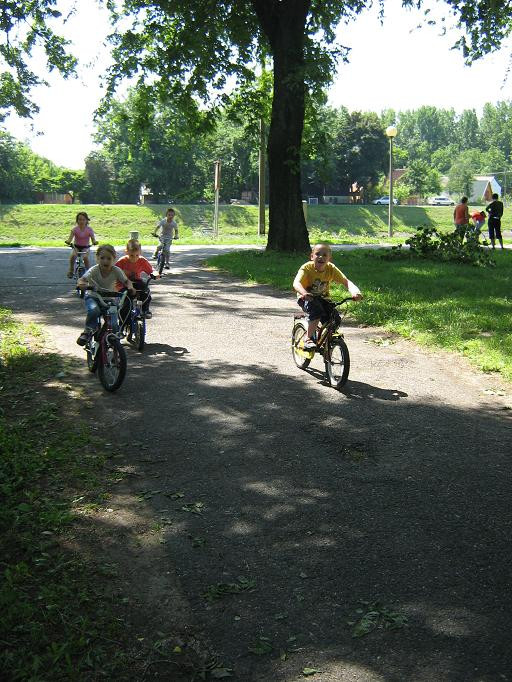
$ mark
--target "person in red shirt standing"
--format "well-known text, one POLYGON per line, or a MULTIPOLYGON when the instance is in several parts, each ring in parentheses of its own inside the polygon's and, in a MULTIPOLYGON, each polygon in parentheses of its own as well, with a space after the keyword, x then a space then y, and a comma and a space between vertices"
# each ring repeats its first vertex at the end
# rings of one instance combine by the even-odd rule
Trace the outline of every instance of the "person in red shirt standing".
POLYGON ((139 291, 146 291, 147 295, 142 305, 142 310, 147 320, 151 318, 152 314, 149 308, 151 297, 147 284, 147 280, 151 274, 158 278, 159 274, 153 271, 153 268, 147 259, 141 256, 141 245, 136 239, 130 239, 127 244, 126 249, 126 255, 117 261, 116 266, 122 270, 132 282, 135 289, 139 291))
POLYGON ((455 232, 459 236, 461 243, 463 240, 469 223, 468 198, 465 196, 463 196, 459 204, 457 204, 454 210, 454 216, 455 232))

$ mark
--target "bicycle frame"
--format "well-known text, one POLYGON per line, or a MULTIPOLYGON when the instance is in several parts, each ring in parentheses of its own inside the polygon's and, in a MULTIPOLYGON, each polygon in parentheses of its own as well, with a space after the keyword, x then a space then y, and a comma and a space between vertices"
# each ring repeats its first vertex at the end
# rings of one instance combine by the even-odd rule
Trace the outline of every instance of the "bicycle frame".
MULTIPOLYGON (((104 320, 103 324, 95 334, 96 340, 101 349, 103 361, 106 357, 106 343, 111 336, 120 339, 121 335, 119 328, 119 312, 127 295, 127 291, 124 291, 117 300, 111 297, 106 297, 107 301, 96 291, 96 297, 100 305, 101 312, 104 320), (117 327, 116 331, 113 326, 117 327), (115 326, 113 321, 115 318, 115 326)), ((97 354, 98 348, 94 348, 93 357, 97 354)))
MULTIPOLYGON (((317 329, 316 334, 317 341, 315 350, 305 350, 301 348, 296 349, 299 354, 309 359, 313 358, 316 352, 323 354, 324 350, 328 345, 332 338, 337 332, 341 325, 342 319, 340 314, 337 308, 346 303, 353 300, 351 296, 339 301, 332 301, 328 299, 323 299, 331 305, 329 319, 317 329)), ((294 316, 298 319, 305 317, 301 314, 294 316)))

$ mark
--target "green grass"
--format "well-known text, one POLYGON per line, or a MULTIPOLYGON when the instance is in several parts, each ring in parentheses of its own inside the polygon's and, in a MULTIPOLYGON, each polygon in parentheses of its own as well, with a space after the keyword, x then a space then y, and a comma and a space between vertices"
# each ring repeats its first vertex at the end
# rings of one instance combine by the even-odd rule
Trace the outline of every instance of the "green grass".
MULTIPOLYGON (((44 246, 61 246, 74 223, 76 211, 86 210, 91 218, 91 224, 100 241, 121 245, 125 243, 131 231, 138 231, 143 244, 147 245, 156 243, 151 234, 157 222, 163 215, 166 207, 162 205, 139 206, 131 205, 18 205, 0 205, 0 245, 19 246, 29 245, 44 246)), ((398 206, 394 208, 394 225, 395 237, 390 241, 387 236, 387 206, 307 206, 308 226, 311 242, 327 239, 335 243, 369 243, 396 242, 413 233, 418 226, 429 225, 444 231, 453 229, 452 219, 453 209, 449 207, 420 207, 398 206)), ((228 244, 244 243, 265 244, 267 239, 257 237, 258 206, 221 206, 219 220, 219 243, 228 244)), ((176 207, 181 242, 186 244, 212 243, 213 205, 180 205, 176 207)))
MULTIPOLYGON (((360 287, 365 296, 363 301, 351 306, 351 314, 357 321, 379 326, 425 345, 462 353, 483 371, 500 373, 512 382, 512 336, 511 331, 512 309, 512 251, 496 252, 497 268, 477 268, 472 266, 415 259, 391 260, 383 258, 381 251, 335 252, 334 261, 350 279, 360 287)), ((299 267, 306 260, 302 255, 285 255, 254 251, 232 253, 209 259, 208 264, 227 271, 247 281, 263 283, 292 292, 291 283, 299 267)))
POLYGON ((61 417, 63 400, 69 400, 69 395, 57 396, 58 389, 44 386, 65 367, 60 357, 44 351, 44 337, 37 327, 16 322, 9 310, 0 309, 0 570, 2 578, 0 584, 0 668, 4 680, 58 680, 110 678, 125 666, 123 650, 118 640, 124 636, 118 607, 113 604, 95 568, 68 546, 67 533, 72 528, 76 512, 73 500, 78 496, 95 495, 102 475, 104 461, 101 454, 95 454, 95 447, 88 432, 76 419, 67 421, 61 417))

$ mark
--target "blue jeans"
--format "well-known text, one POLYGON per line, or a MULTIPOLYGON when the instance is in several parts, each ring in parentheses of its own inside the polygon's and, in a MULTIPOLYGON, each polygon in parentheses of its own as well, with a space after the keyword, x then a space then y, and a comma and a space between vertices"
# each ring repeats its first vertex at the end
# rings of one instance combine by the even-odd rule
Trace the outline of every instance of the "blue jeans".
MULTIPOLYGON (((100 326, 102 309, 97 299, 86 292, 85 299, 86 315, 85 328, 93 333, 100 326)), ((112 331, 117 333, 119 325, 117 312, 112 317, 111 321, 112 331)))

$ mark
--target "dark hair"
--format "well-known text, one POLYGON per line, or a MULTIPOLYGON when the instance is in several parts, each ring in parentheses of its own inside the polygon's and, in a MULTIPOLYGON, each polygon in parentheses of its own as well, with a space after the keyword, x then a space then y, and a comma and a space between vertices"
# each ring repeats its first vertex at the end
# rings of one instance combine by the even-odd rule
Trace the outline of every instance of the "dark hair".
POLYGON ((494 200, 498 200, 499 196, 497 193, 493 193, 492 195, 492 199, 494 200))
POLYGON ((464 196, 461 199, 461 203, 467 203, 468 201, 468 197, 464 196))
POLYGON ((78 220, 80 216, 84 216, 88 224, 90 220, 88 215, 87 213, 82 211, 83 212, 78 212, 76 215, 76 221, 78 224, 78 220))

